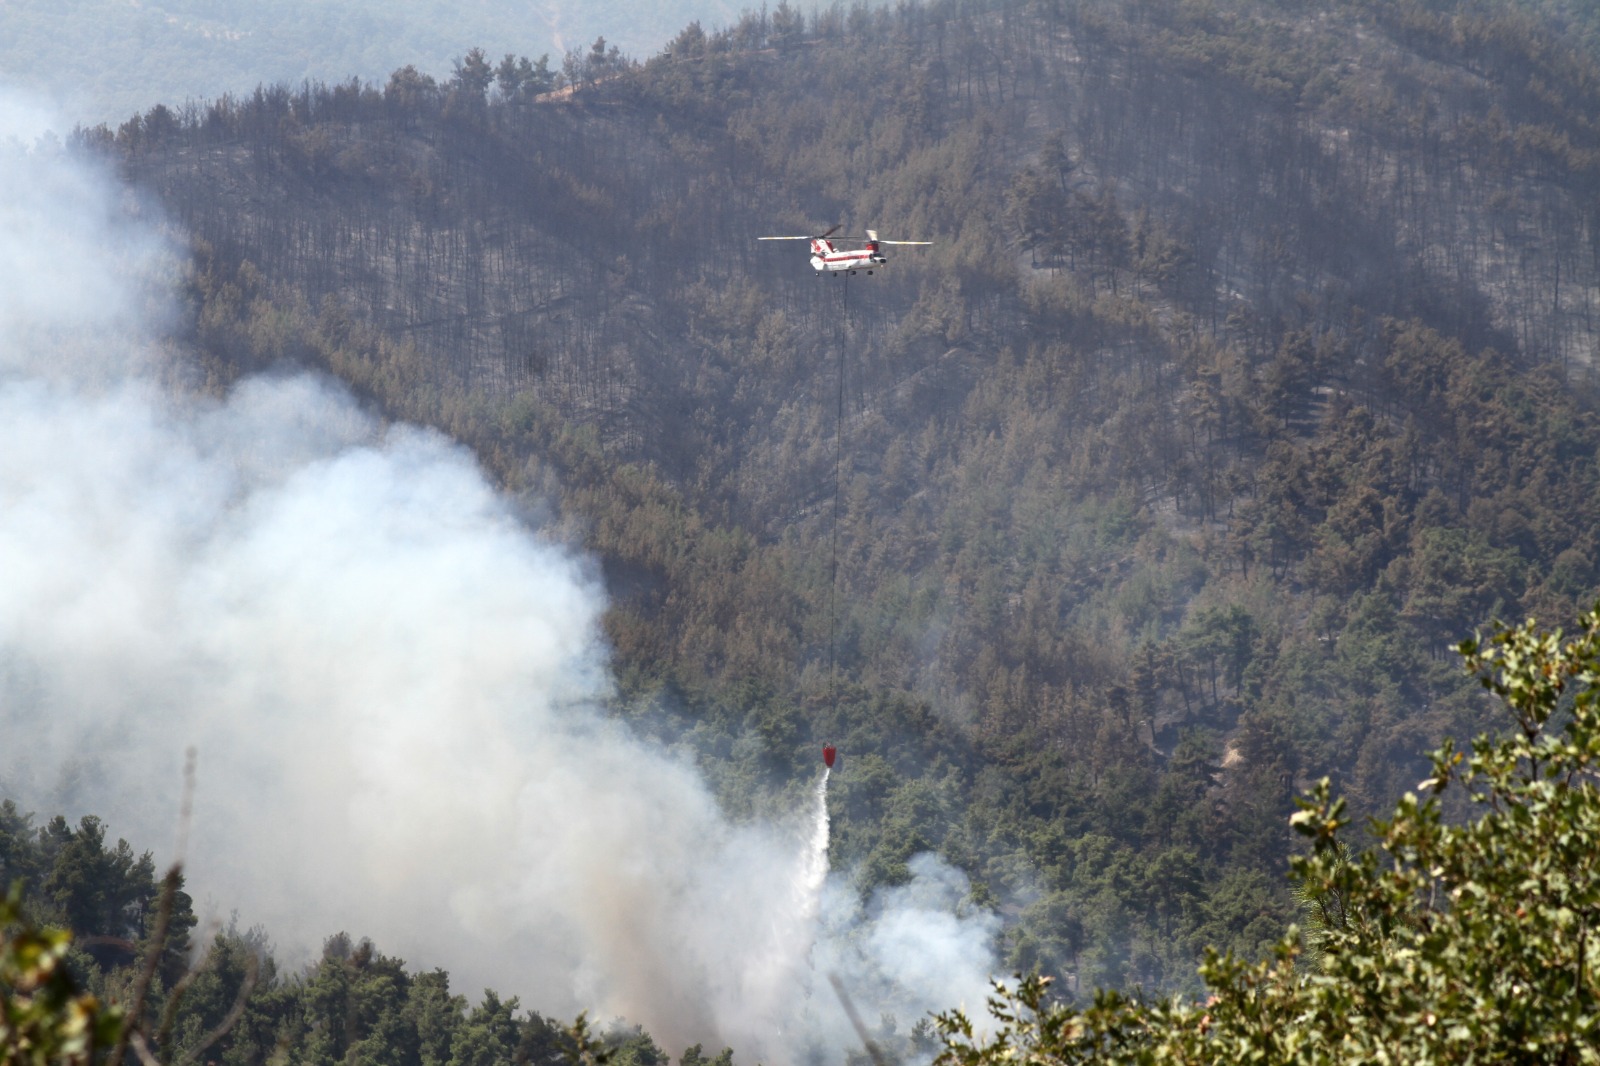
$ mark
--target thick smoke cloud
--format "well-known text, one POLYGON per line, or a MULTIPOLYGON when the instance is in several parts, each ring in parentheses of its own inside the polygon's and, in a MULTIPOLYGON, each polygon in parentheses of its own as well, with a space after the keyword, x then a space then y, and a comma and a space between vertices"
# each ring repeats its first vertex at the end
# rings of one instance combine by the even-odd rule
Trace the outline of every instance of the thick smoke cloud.
POLYGON ((342 928, 421 968, 444 966, 467 991, 491 986, 549 1014, 588 1009, 640 1023, 673 1053, 696 1041, 776 1063, 835 1055, 855 1041, 820 974, 841 972, 869 1018, 892 1010, 905 1025, 926 1010, 982 1000, 994 918, 956 915, 966 884, 931 857, 918 859, 914 883, 863 905, 840 879, 825 880, 825 806, 796 812, 793 825, 733 825, 721 813, 694 768, 632 735, 597 711, 610 683, 599 623, 604 594, 588 561, 529 532, 461 448, 429 430, 376 423, 335 385, 300 373, 246 380, 222 402, 180 398, 160 384, 155 356, 178 261, 132 195, 54 149, 23 149, 13 137, 0 166, 0 793, 35 811, 101 814, 117 834, 170 858, 186 748, 198 750, 196 813, 187 849, 189 885, 203 904, 263 925, 291 958, 342 928))

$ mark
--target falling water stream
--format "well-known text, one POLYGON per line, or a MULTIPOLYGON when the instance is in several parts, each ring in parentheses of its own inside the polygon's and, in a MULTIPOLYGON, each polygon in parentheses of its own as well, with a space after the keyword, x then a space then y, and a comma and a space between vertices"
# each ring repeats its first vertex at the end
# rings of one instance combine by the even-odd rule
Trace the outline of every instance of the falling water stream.
POLYGON ((820 909, 822 892, 827 875, 830 823, 827 801, 827 788, 832 769, 826 768, 815 789, 813 824, 806 855, 800 867, 797 891, 801 905, 804 927, 814 938, 820 909))

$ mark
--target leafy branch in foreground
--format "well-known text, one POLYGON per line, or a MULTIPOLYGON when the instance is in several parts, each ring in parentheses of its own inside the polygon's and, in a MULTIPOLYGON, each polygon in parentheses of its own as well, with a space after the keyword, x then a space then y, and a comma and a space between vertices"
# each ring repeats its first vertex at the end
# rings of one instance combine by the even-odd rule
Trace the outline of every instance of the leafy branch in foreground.
MULTIPOLYGON (((129 1003, 106 1002, 82 988, 68 963, 75 937, 70 930, 39 925, 28 918, 23 903, 22 882, 14 884, 0 906, 0 1064, 85 1064, 99 1061, 119 1066, 129 1049, 140 1063, 170 1062, 191 1063, 232 1029, 240 1018, 258 977, 257 959, 249 957, 236 1000, 219 1025, 174 1061, 172 1054, 172 1025, 185 991, 204 966, 188 966, 167 996, 159 1031, 152 1036, 144 1018, 144 1007, 171 942, 175 905, 182 892, 181 866, 173 865, 164 878, 155 922, 129 1003)), ((78 938, 79 945, 116 940, 108 936, 78 938)))
POLYGON ((1432 775, 1399 801, 1391 818, 1374 824, 1378 849, 1353 853, 1344 842, 1345 807, 1324 778, 1302 801, 1290 823, 1312 846, 1290 866, 1315 919, 1311 936, 1292 928, 1267 962, 1253 964, 1211 952, 1199 971, 1211 994, 1205 1002, 1150 1001, 1103 991, 1082 1010, 1050 1001, 1045 978, 1025 977, 1013 989, 998 984, 989 1006, 997 1025, 984 1035, 959 1011, 938 1019, 945 1044, 938 1066, 998 1066, 1002 1063, 1147 1063, 1600 1062, 1600 990, 1596 981, 1596 928, 1600 923, 1600 693, 1600 611, 1585 614, 1576 638, 1538 631, 1532 622, 1459 645, 1470 671, 1509 709, 1517 728, 1505 737, 1479 736, 1465 753, 1447 741, 1432 757, 1432 775), (1441 817, 1441 796, 1456 788, 1482 810, 1459 825, 1441 817))
POLYGON ((15 885, 0 903, 0 1062, 21 1064, 88 1063, 97 1052, 115 1045, 122 1030, 124 1015, 119 1007, 103 1005, 95 996, 79 990, 66 965, 71 938, 65 930, 36 927, 24 921, 20 887, 15 885))

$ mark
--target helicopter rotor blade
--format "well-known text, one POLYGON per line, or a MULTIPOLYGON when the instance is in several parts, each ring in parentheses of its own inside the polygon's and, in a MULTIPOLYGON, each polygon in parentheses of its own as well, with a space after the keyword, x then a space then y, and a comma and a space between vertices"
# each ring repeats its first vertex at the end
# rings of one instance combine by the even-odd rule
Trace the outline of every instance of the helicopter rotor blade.
POLYGON ((915 241, 893 240, 878 240, 877 243, 891 245, 930 245, 934 242, 928 241, 915 241))
POLYGON ((842 223, 833 226, 820 234, 806 235, 765 236, 756 238, 760 240, 811 240, 826 239, 842 227, 842 223))

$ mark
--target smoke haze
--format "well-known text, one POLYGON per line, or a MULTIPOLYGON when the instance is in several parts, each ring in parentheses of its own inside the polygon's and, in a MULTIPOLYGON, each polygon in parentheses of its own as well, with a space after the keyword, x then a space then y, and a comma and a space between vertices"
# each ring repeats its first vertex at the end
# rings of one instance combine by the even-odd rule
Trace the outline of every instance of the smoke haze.
POLYGON ((489 985, 547 1014, 589 1009, 639 1022, 673 1055, 690 1044, 732 1045, 743 1063, 834 1057, 856 1041, 820 975, 840 972, 870 1019, 888 1010, 907 1026, 926 1010, 982 1004, 997 921, 989 914, 958 915, 965 879, 930 855, 915 860, 913 883, 865 903, 826 867, 826 781, 791 825, 731 824, 691 765, 634 736, 598 712, 611 686, 599 623, 605 597, 591 562, 530 533, 461 447, 427 429, 376 423, 335 384, 299 373, 245 380, 223 402, 175 398, 157 379, 159 341, 179 260, 135 197, 50 147, 27 149, 36 121, 0 99, 0 737, 0 794, 33 811, 101 814, 115 834, 170 858, 186 748, 198 749, 196 811, 188 852, 188 886, 202 905, 264 927, 291 961, 342 928, 419 968, 445 967, 468 993, 489 985))

